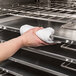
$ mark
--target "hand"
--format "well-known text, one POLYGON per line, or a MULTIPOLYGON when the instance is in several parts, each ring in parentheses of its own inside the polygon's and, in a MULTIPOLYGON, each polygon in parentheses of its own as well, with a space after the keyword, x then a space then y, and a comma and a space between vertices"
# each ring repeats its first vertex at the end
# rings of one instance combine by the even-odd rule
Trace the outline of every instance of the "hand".
POLYGON ((41 40, 37 37, 35 33, 39 30, 44 28, 42 27, 37 27, 35 28, 34 28, 26 32, 22 35, 21 36, 23 46, 27 46, 34 47, 41 46, 48 45, 48 43, 46 43, 41 40))

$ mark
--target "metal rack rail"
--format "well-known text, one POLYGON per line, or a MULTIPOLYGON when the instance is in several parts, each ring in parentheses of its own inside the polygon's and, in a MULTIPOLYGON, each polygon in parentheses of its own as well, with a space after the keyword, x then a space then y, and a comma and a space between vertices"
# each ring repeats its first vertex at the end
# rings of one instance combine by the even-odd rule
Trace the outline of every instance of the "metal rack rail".
MULTIPOLYGON (((76 64, 76 58, 75 60, 76 56, 76 52, 71 50, 68 50, 60 48, 61 45, 57 45, 53 46, 49 46, 43 47, 33 48, 29 47, 25 48, 25 47, 21 49, 26 50, 30 52, 37 53, 41 55, 44 55, 45 56, 54 58, 65 61, 76 64), (48 48, 49 48, 49 49, 48 50, 48 48), (56 48, 58 49, 55 49, 56 48), (57 50, 57 51, 56 52, 56 50, 57 50), (71 55, 72 54, 74 55, 71 55)), ((14 32, 11 32, 10 30, 10 32, 6 30, 2 30, 0 33, 0 42, 3 42, 9 40, 18 36, 19 36, 19 34, 14 32)))
POLYGON ((71 20, 76 19, 76 14, 75 16, 76 11, 72 9, 76 8, 76 7, 70 8, 68 9, 64 8, 65 6, 59 8, 59 6, 54 6, 56 7, 52 6, 54 7, 43 7, 45 6, 41 7, 40 6, 39 4, 38 6, 34 4, 32 5, 33 4, 29 5, 31 4, 27 5, 18 5, 16 8, 15 6, 11 6, 7 8, 8 7, 0 8, 2 12, 8 12, 6 13, 12 15, 16 16, 25 17, 29 18, 38 19, 49 21, 53 20, 54 21, 59 21, 60 23, 60 21, 64 23, 64 22, 73 21, 71 20))
POLYGON ((1 12, 0 19, 0 42, 3 42, 15 37, 19 36, 19 29, 22 25, 27 24, 35 26, 41 26, 45 27, 49 26, 54 28, 56 31, 54 37, 57 38, 59 37, 59 41, 64 41, 62 42, 68 43, 65 45, 64 43, 63 45, 59 44, 58 44, 54 46, 47 46, 32 48, 34 47, 21 48, 14 56, 10 57, 7 61, 0 63, 0 67, 4 72, 3 74, 11 73, 9 74, 19 76, 25 75, 23 76, 28 75, 35 76, 39 75, 44 76, 44 74, 46 75, 50 74, 48 73, 53 74, 53 76, 57 75, 60 76, 64 76, 76 74, 76 67, 75 69, 76 63, 76 51, 75 45, 66 46, 69 43, 74 43, 73 38, 76 42, 75 36, 76 32, 76 26, 74 20, 76 21, 76 10, 75 1, 73 0, 70 1, 72 2, 66 1, 68 2, 57 0, 51 0, 53 1, 47 0, 47 4, 45 4, 44 0, 40 1, 38 0, 38 3, 25 5, 19 5, 21 4, 16 5, 4 6, 0 8, 0 14, 1 12), (26 71, 28 66, 28 71, 26 72, 25 73, 25 69, 26 71), (68 37, 68 33, 70 33, 69 35, 68 37), (36 71, 32 71, 35 70, 36 68, 36 71), (46 74, 45 73, 47 72, 48 74, 46 74), (67 38, 69 37, 70 39, 67 38), (25 52, 23 51, 26 50, 25 52), (73 32, 73 36, 72 34, 73 32), (65 37, 64 35, 65 33, 65 37), (73 49, 74 47, 75 49, 73 49), (42 73, 43 71, 43 75, 42 73), (33 70, 30 70, 31 69, 33 70))

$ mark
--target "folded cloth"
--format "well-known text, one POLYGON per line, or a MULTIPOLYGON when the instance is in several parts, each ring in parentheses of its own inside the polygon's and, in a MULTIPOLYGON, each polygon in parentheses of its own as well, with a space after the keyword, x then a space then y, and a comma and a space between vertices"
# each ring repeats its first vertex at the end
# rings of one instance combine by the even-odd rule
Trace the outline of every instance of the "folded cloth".
POLYGON ((53 40, 54 29, 50 27, 49 27, 42 29, 36 32, 36 35, 42 40, 48 43, 54 43, 53 40))
MULTIPOLYGON (((53 40, 53 36, 54 32, 55 32, 53 28, 49 27, 42 29, 37 31, 36 34, 41 40, 47 43, 54 43, 53 40)), ((24 34, 23 33, 28 31, 29 30, 33 28, 35 28, 35 27, 28 25, 25 25, 21 26, 20 30, 20 34, 24 34)))
POLYGON ((33 28, 35 28, 35 27, 28 25, 24 25, 20 27, 20 34, 24 34, 23 33, 28 31, 29 30, 33 28))

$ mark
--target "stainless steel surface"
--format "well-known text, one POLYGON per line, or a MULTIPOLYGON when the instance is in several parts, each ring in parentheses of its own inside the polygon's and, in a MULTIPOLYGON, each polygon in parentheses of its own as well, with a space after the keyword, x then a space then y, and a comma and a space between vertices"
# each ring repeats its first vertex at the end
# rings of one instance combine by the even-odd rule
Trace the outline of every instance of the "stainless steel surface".
POLYGON ((67 24, 62 26, 61 28, 72 30, 76 30, 76 22, 74 21, 68 23, 67 24))
POLYGON ((76 65, 69 63, 63 62, 61 65, 61 67, 71 70, 76 71, 75 65, 76 67, 76 65))
POLYGON ((20 35, 16 33, 15 35, 15 32, 7 31, 1 31, 0 34, 0 40, 2 40, 6 41, 19 36, 20 35))
POLYGON ((15 61, 18 63, 31 67, 42 71, 46 72, 50 74, 61 76, 62 75, 63 76, 67 76, 67 75, 57 71, 53 70, 50 68, 51 69, 43 67, 35 64, 29 63, 29 62, 18 59, 12 57, 8 60, 15 61))
POLYGON ((0 23, 6 22, 18 19, 20 19, 20 17, 13 16, 7 15, 5 15, 1 16, 5 18, 0 18, 0 23))
MULTIPOLYGON (((18 18, 18 15, 20 19, 21 18, 20 20, 18 19, 17 18, 15 22, 15 20, 9 21, 5 20, 7 21, 6 23, 1 20, 1 23, 4 23, 0 25, 6 26, 11 29, 12 29, 19 30, 19 28, 21 25, 26 24, 34 25, 39 26, 49 26, 54 28, 55 30, 55 34, 53 35, 57 38, 67 40, 76 41, 76 37, 75 39, 76 35, 75 35, 76 33, 75 24, 76 23, 72 24, 75 19, 76 19, 75 16, 75 11, 76 10, 72 9, 76 7, 74 5, 71 9, 70 7, 70 5, 68 9, 64 8, 68 6, 66 6, 64 5, 61 10, 61 8, 53 7, 55 6, 49 7, 46 6, 46 8, 43 4, 43 6, 39 6, 42 4, 29 4, 27 5, 19 5, 8 8, 5 7, 0 9, 3 11, 5 11, 10 15, 15 15, 13 16, 18 18), (71 22, 71 25, 70 23, 68 28, 66 24, 67 23, 68 23, 71 22), (33 20, 28 23, 27 22, 27 21, 28 17, 30 21, 31 20, 33 20), (19 27, 19 22, 21 24, 19 27), (27 18, 22 18, 22 17, 26 17, 27 18), (18 28, 16 29, 16 25, 18 28), (34 22, 37 21, 37 23, 34 22), (44 24, 45 21, 46 24, 44 24), (62 24, 65 23, 64 25, 62 24), (24 21, 25 19, 25 23, 24 21), (42 23, 40 23, 41 21, 42 23), (39 25, 40 24, 42 25, 39 25), (67 27, 64 27, 65 26, 67 27), (64 28, 61 28, 62 27, 64 28)), ((10 19, 14 19, 10 17, 9 16, 8 20, 10 19)), ((58 7, 61 6, 60 4, 58 7)), ((66 2, 67 4, 69 3, 67 2, 66 2)), ((57 2, 59 2, 58 0, 57 2)), ((55 3, 54 1, 53 3, 55 3)), ((66 44, 66 41, 65 42, 66 44)))
MULTIPOLYGON (((69 59, 70 60, 70 59, 73 59, 75 61, 75 59, 74 58, 76 57, 73 55, 73 57, 72 58, 69 58, 70 57, 70 53, 67 55, 65 53, 64 54, 63 53, 62 54, 60 53, 61 55, 59 55, 57 52, 55 52, 55 49, 54 48, 57 48, 56 46, 53 48, 51 46, 46 46, 46 48, 43 47, 40 47, 36 49, 36 48, 29 48, 28 46, 27 48, 21 48, 25 50, 27 50, 31 52, 34 52, 42 55, 45 55, 49 57, 54 57, 54 58, 57 58, 63 60, 63 61, 66 61, 66 59, 69 59), (52 51, 54 52, 53 54, 52 51), (47 48, 49 48, 49 50, 47 48), (52 49, 54 49, 54 51, 52 49), (68 58, 67 56, 69 56, 68 58), (52 50, 50 51, 50 50, 52 50), (56 53, 54 54, 54 53, 56 53), (47 49, 47 50, 46 49, 47 49), (63 56, 62 56, 63 55, 63 56)), ((11 38, 14 38, 20 35, 14 32, 12 32, 11 31, 9 32, 9 31, 2 31, 0 32, 0 42, 3 42, 11 39, 11 38)), ((68 52, 65 50, 65 52, 68 52)), ((57 50, 58 50, 58 49, 57 50)), ((62 49, 61 49, 62 50, 62 49)), ((59 50, 60 51, 60 50, 59 50)), ((75 53, 74 54, 75 54, 75 53)))
POLYGON ((38 47, 25 47, 21 48, 18 52, 7 60, 1 63, 0 62, 0 67, 2 71, 0 73, 3 72, 5 73, 1 74, 5 76, 10 76, 14 75, 19 76, 26 76, 24 75, 31 76, 56 76, 54 75, 63 76, 75 76, 76 74, 76 38, 76 4, 76 0, 27 0, 29 1, 23 0, 4 0, 5 1, 0 0, 0 43, 11 39, 16 37, 20 35, 19 33, 19 29, 22 25, 27 24, 34 26, 41 26, 45 28, 46 27, 51 27, 55 29, 55 34, 53 35, 54 37, 54 41, 58 43, 59 44, 53 45, 44 46, 38 47), (67 47, 68 46, 70 47, 67 47))
MULTIPOLYGON (((48 21, 44 21, 35 19, 21 18, 19 16, 19 19, 16 18, 16 20, 10 20, 6 22, 2 23, 0 23, 0 25, 5 27, 7 29, 8 28, 16 30, 20 30, 18 29, 23 25, 28 24, 33 26, 37 26, 50 27, 54 28, 55 32, 54 37, 60 38, 66 40, 76 41, 76 30, 74 30, 62 28, 61 27, 66 25, 66 24, 59 22, 52 22, 54 21, 49 22, 49 23, 48 25, 48 21)), ((14 18, 15 18, 15 17, 14 16, 14 18)))
MULTIPOLYGON (((15 62, 9 61, 9 60, 5 62, 0 65, 0 68, 5 70, 12 74, 14 74, 16 76, 46 76, 46 75, 50 76, 50 75, 46 73, 32 68, 19 64, 15 62)), ((51 76, 55 76, 53 75, 51 74, 51 76)))
POLYGON ((62 43, 61 48, 69 50, 76 51, 76 48, 69 47, 72 45, 70 45, 63 44, 62 43))
MULTIPOLYGON (((65 61, 66 61, 67 58, 69 63, 71 61, 72 61, 74 62, 71 62, 76 64, 76 55, 75 51, 63 49, 59 47, 62 45, 55 45, 53 46, 47 46, 35 48, 26 47, 28 48, 22 48, 22 49, 30 51, 28 52, 32 52, 36 53, 50 57, 51 57, 65 61), (49 48, 49 49, 48 50, 48 48, 49 48), (72 54, 74 55, 71 55, 72 54)), ((14 32, 8 31, 1 31, 0 34, 0 42, 3 42, 9 40, 18 36, 19 36, 19 34, 14 32)), ((72 48, 76 47, 74 46, 72 47, 70 48, 72 48)))
MULTIPOLYGON (((11 61, 15 61, 21 64, 23 64, 31 67, 36 68, 41 70, 44 70, 45 72, 48 72, 52 74, 60 76, 63 75, 64 76, 65 73, 67 74, 65 76, 68 75, 69 72, 69 75, 73 75, 71 70, 71 74, 70 71, 69 71, 66 73, 65 69, 64 69, 59 66, 64 62, 59 60, 59 61, 55 59, 52 58, 50 58, 50 61, 49 58, 47 59, 48 58, 37 54, 35 54, 30 52, 27 52, 28 51, 25 52, 21 50, 21 51, 20 51, 14 55, 14 56, 10 58, 11 61), (32 57, 32 55, 34 56, 32 57), (60 71, 59 69, 61 69, 60 71), (60 73, 58 73, 59 71, 60 73), (28 64, 30 64, 28 65, 28 64), (45 67, 43 68, 43 67, 45 67), (56 67, 55 66, 56 66, 56 67), (61 74, 62 73, 62 74, 61 74)), ((73 72, 73 73, 75 73, 73 72)))
POLYGON ((76 41, 76 30, 73 30, 61 28, 58 26, 56 27, 54 28, 56 28, 55 31, 56 32, 55 35, 67 40, 69 40, 76 41))
MULTIPOLYGON (((62 71, 61 74, 57 68, 55 69, 56 68, 52 67, 52 64, 53 64, 55 63, 53 63, 52 62, 53 62, 52 60, 52 59, 49 60, 52 61, 51 64, 50 62, 50 64, 45 62, 49 62, 49 61, 45 61, 47 60, 45 57, 39 56, 41 55, 36 55, 32 53, 28 52, 25 53, 24 50, 22 53, 22 51, 18 53, 17 54, 10 58, 10 60, 15 61, 21 64, 27 65, 28 66, 42 70, 46 72, 48 72, 52 74, 60 76, 61 75, 63 75, 64 76, 65 74, 64 75, 62 71), (44 57, 46 60, 43 59, 44 57), (45 64, 43 64, 44 61, 45 64), (33 58, 32 56, 33 54, 33 58), (29 64, 30 65, 28 65, 28 64, 29 64), (48 68, 48 66, 49 66, 49 67, 48 68)), ((55 61, 55 60, 54 59, 54 61, 55 61)))
POLYGON ((7 72, 2 69, 0 69, 0 76, 15 76, 7 72))

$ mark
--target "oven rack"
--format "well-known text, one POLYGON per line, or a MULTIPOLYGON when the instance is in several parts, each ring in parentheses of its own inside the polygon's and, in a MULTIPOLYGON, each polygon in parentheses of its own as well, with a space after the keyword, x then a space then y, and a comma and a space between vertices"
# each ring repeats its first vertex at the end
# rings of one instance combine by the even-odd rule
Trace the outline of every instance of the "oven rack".
MULTIPOLYGON (((43 55, 48 57, 52 57, 52 58, 59 59, 59 60, 62 60, 67 62, 69 62, 74 64, 76 64, 76 59, 75 59, 76 57, 75 56, 76 55, 76 51, 72 51, 72 50, 66 50, 66 49, 62 49, 62 48, 60 48, 61 45, 55 45, 55 46, 46 46, 46 47, 31 48, 31 47, 27 47, 27 48, 24 47, 24 48, 21 49, 26 50, 30 52, 37 53, 37 54, 43 55), (73 54, 73 56, 70 55, 70 54, 73 54), (47 48, 50 48, 47 50, 47 48), (56 50, 54 49, 57 48, 56 50), (57 47, 58 47, 58 48, 57 47), (57 51, 56 51, 57 50, 57 51)), ((10 32, 6 30, 3 30, 0 32, 0 42, 4 42, 13 38, 15 38, 15 37, 19 36, 19 33, 12 32, 11 31, 10 32), (9 36, 9 37, 8 36, 9 36)))
MULTIPOLYGON (((48 57, 47 61, 49 61, 47 64, 45 59, 43 58, 45 58, 43 55, 42 58, 38 58, 41 57, 39 54, 39 56, 33 53, 27 52, 28 51, 25 52, 22 50, 18 52, 12 57, 8 59, 10 60, 6 60, 8 61, 2 63, 0 66, 0 68, 5 70, 6 71, 10 72, 15 75, 18 76, 22 76, 26 74, 25 72, 24 74, 24 69, 23 68, 19 68, 19 67, 26 66, 36 69, 40 70, 47 73, 60 76, 68 76, 69 74, 69 76, 73 74, 73 76, 75 75, 75 72, 71 70, 73 70, 73 68, 69 70, 70 67, 67 68, 66 64, 65 66, 64 63, 61 59, 61 61, 59 60, 54 59, 50 58, 50 60, 48 57), (33 57, 31 57, 32 55, 30 54, 33 54, 33 57), (65 70, 66 67, 68 70, 65 70), (42 63, 45 62, 45 64, 42 63), (19 73, 17 72, 20 71, 19 73), (16 65, 16 69, 15 67, 16 65)), ((68 62, 64 62, 66 63, 68 62)))
MULTIPOLYGON (((61 43, 62 41, 63 43, 67 43, 67 40, 70 45, 71 43, 73 44, 76 45, 76 40, 73 34, 73 39, 71 39, 71 36, 69 35, 69 36, 67 35, 68 34, 68 29, 70 33, 74 32, 75 35, 75 29, 73 29, 75 27, 75 25, 73 26, 73 23, 72 22, 65 24, 61 22, 56 22, 54 21, 54 22, 52 21, 48 23, 49 22, 38 20, 37 19, 23 18, 22 17, 17 17, 15 16, 13 17, 12 16, 7 18, 6 20, 5 19, 1 19, 1 23, 0 23, 0 29, 10 30, 10 31, 18 32, 19 33, 19 30, 21 26, 26 24, 33 25, 33 26, 53 27, 55 29, 55 31, 58 31, 55 33, 55 35, 54 35, 54 40, 56 43, 61 43), (63 30, 64 33, 66 31, 66 36, 64 37, 62 35, 59 35, 60 32, 61 32, 61 29, 63 30), (72 27, 69 28, 68 25, 72 25, 72 27), (9 19, 12 18, 12 20, 9 19), (67 29, 66 27, 68 27, 67 29), (2 22, 2 21, 4 21, 2 22), (29 21, 29 23, 28 22, 29 21), (67 26, 65 27, 65 26, 67 26), (58 29, 60 29, 58 30, 58 29), (8 21, 7 21, 8 20, 8 21), (60 31, 59 30, 60 30, 60 31)), ((75 24, 75 23, 74 23, 75 24)))
MULTIPOLYGON (((27 47, 26 49, 25 47, 20 49, 18 52, 7 60, 1 63, 0 64, 0 69, 4 72, 2 76, 8 76, 8 74, 16 76, 48 76, 65 76, 75 76, 76 74, 76 50, 70 49, 73 47, 75 47, 75 45, 62 44, 59 44, 55 45, 51 45, 44 47, 46 46, 33 48, 27 47), (69 50, 68 48, 69 46, 69 50), (50 72, 50 75, 49 74, 50 72)), ((45 23, 43 27, 47 27, 46 25, 48 24, 48 26, 51 25, 57 25, 58 28, 65 29, 69 29, 75 32, 75 31, 74 27, 70 28, 68 26, 70 22, 74 21, 76 16, 75 17, 75 12, 76 11, 72 11, 72 8, 76 7, 74 5, 70 6, 69 4, 69 6, 71 10, 67 10, 67 12, 66 14, 67 4, 69 2, 65 3, 64 5, 64 3, 60 1, 60 2, 63 3, 62 7, 63 6, 65 10, 64 10, 60 8, 60 12, 58 10, 59 9, 54 7, 59 6, 61 6, 57 1, 53 0, 52 1, 48 0, 49 3, 49 1, 51 2, 51 6, 50 6, 50 2, 47 6, 45 3, 42 5, 40 4, 41 0, 40 3, 38 0, 38 4, 34 5, 38 10, 38 12, 33 12, 32 14, 31 10, 29 11, 24 11, 25 7, 25 5, 20 6, 19 4, 15 7, 12 5, 12 8, 7 6, 7 8, 2 6, 0 10, 2 14, 0 17, 0 42, 4 42, 8 40, 16 37, 20 35, 19 32, 19 27, 20 29, 21 25, 26 24, 27 20, 26 22, 27 19, 29 23, 29 25, 38 26, 42 26, 41 24, 45 23), (51 7, 53 11, 50 14, 52 15, 49 15, 49 13, 45 12, 45 8, 49 10, 50 7, 51 7), (54 18, 54 19, 51 19, 52 22, 50 24, 50 20, 46 19, 49 18, 45 16, 53 16, 50 18, 54 18), (42 20, 39 22, 37 23, 37 20, 42 20), (70 18, 68 20, 64 19, 66 18, 70 18), (40 18, 42 17, 46 17, 47 18, 40 18), (55 4, 56 4, 56 6, 52 6, 55 4), (48 22, 43 22, 43 21, 47 21, 48 22), (18 8, 22 8, 19 10, 18 8), (31 17, 31 20, 29 20, 30 18, 31 17), (55 18, 58 18, 58 19, 54 20, 56 19, 55 18), (74 12, 73 16, 72 14, 74 12), (44 11, 41 10, 43 9, 44 11), (58 11, 59 12, 55 12, 57 11, 58 11), (35 15, 33 16, 30 15, 35 15), (27 17, 22 17, 25 16, 27 17), (35 16, 36 16, 37 17, 33 17, 35 16), (36 23, 34 23, 35 21, 36 23), (66 24, 67 22, 68 24, 66 24)), ((74 42, 67 39, 60 38, 59 40, 67 43, 67 42, 72 44, 74 42)), ((26 6, 31 8, 28 9, 34 9, 32 8, 30 6, 32 5, 28 6, 26 6)), ((73 23, 70 23, 70 24, 71 25, 73 23)), ((57 38, 59 37, 54 36, 57 38)), ((73 2, 75 0, 71 1, 73 2)))
MULTIPOLYGON (((23 65, 9 60, 6 61, 1 63, 0 66, 1 72, 5 72, 6 71, 8 73, 0 75, 2 76, 27 76, 25 75, 32 76, 42 76, 42 75, 46 76, 46 75, 50 76, 48 73, 37 70, 34 69, 30 67, 26 66, 23 65), (13 66, 13 64, 14 64, 14 65, 13 66), (9 74, 10 72, 10 75, 9 74)), ((55 75, 50 74, 53 76, 55 75)))
MULTIPOLYGON (((71 9, 59 8, 55 7, 57 8, 53 7, 49 8, 45 7, 46 8, 33 6, 27 5, 21 5, 17 7, 11 7, 7 8, 3 7, 5 8, 0 8, 2 12, 7 12, 7 14, 17 16, 31 18, 35 19, 39 19, 49 21, 56 21, 66 23, 64 22, 68 23, 66 22, 70 21, 68 22, 73 21, 73 19, 76 19, 76 14, 75 16, 76 12, 76 11, 71 9)), ((75 6, 75 8, 76 8, 76 7, 75 6)))
POLYGON ((0 70, 0 76, 16 76, 12 74, 4 71, 1 69, 0 70))
MULTIPOLYGON (((73 38, 72 40, 70 35, 69 38, 67 34, 68 34, 68 29, 70 33, 74 32, 75 35, 75 27, 74 29, 75 25, 75 21, 73 22, 68 22, 70 23, 65 24, 61 22, 57 22, 53 21, 55 22, 52 21, 48 23, 48 22, 35 19, 25 18, 14 16, 9 16, 11 17, 1 19, 0 22, 1 20, 0 25, 0 29, 10 30, 11 31, 18 32, 19 34, 19 30, 21 26, 27 24, 35 26, 40 26, 47 27, 51 27, 55 28, 55 32, 56 30, 57 32, 54 36, 54 41, 56 41, 56 44, 58 40, 58 43, 65 42, 63 43, 67 43, 67 40, 69 44, 73 43, 71 44, 76 44, 75 38, 73 34, 73 38), (65 37, 59 36, 59 34, 58 33, 62 32, 57 30, 60 29, 58 30, 62 29, 64 33, 66 30, 66 36, 65 37), (69 27, 70 24, 71 27, 69 27), (29 24, 28 22, 29 20, 29 24), (3 21, 3 22, 2 23, 2 21, 3 21), (74 26, 73 24, 74 23, 74 26), (66 26, 66 27, 65 28, 65 26, 66 26), (73 41, 73 39, 74 39, 74 40, 73 41)), ((6 16, 5 15, 5 17, 6 17, 6 16)))
MULTIPOLYGON (((69 22, 74 19, 76 18, 69 18, 71 17, 66 18, 64 15, 63 18, 60 14, 60 16, 55 15, 57 14, 52 13, 51 15, 45 14, 41 14, 40 12, 38 13, 34 13, 27 11, 29 12, 23 12, 17 11, 11 10, 13 11, 9 10, 11 11, 5 10, 6 11, 8 11, 8 13, 6 14, 5 15, 11 15, 16 16, 28 18, 42 20, 49 21, 53 21, 65 23, 69 22), (10 14, 10 12, 11 12, 11 13, 10 14)), ((4 10, 0 10, 3 12, 4 10)), ((0 16, 4 15, 4 14, 3 14, 0 16)))

